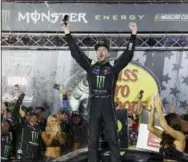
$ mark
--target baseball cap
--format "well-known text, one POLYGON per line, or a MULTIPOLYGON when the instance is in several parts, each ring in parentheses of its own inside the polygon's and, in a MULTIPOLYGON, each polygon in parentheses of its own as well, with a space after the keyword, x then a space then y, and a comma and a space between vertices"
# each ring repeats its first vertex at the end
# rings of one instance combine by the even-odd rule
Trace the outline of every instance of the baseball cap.
POLYGON ((110 49, 109 42, 109 41, 105 39, 102 39, 98 41, 94 47, 97 52, 97 49, 102 46, 106 47, 108 51, 110 49))

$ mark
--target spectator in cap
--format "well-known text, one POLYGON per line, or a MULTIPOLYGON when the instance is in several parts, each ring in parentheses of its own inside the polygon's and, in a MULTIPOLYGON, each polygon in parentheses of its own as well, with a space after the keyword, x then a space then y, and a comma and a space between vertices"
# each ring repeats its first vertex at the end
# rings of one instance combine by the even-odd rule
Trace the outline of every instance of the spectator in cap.
POLYGON ((72 140, 71 135, 72 135, 70 127, 70 122, 68 122, 68 120, 70 117, 70 116, 69 112, 65 110, 61 110, 59 113, 60 124, 62 133, 64 134, 65 139, 65 143, 66 144, 62 145, 61 150, 62 148, 62 154, 65 154, 71 151, 71 142, 72 144, 71 138, 72 140))
POLYGON ((9 120, 3 120, 1 124, 1 162, 8 162, 10 159, 12 155, 13 144, 12 133, 10 131, 11 124, 9 120))
POLYGON ((72 146, 72 150, 75 151, 86 146, 87 146, 88 136, 88 124, 87 120, 84 119, 81 115, 76 112, 73 112, 72 115, 71 120, 71 124, 72 140, 73 144, 72 146))
POLYGON ((38 119, 37 123, 39 127, 42 131, 45 130, 46 124, 46 119, 44 118, 45 108, 41 106, 35 108, 35 113, 38 115, 38 119))

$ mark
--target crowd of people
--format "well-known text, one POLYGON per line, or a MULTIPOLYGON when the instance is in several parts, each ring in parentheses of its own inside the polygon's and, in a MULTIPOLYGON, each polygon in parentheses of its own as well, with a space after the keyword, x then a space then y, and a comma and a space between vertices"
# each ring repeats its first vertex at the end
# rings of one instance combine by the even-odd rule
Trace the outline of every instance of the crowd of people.
MULTIPOLYGON (((45 161, 50 161, 72 151, 75 151, 86 146, 87 146, 88 132, 88 124, 87 120, 77 113, 72 113, 68 103, 68 98, 64 89, 61 94, 62 94, 61 107, 58 113, 52 114, 46 118, 44 116, 45 108, 41 106, 34 108, 25 107, 22 103, 25 95, 24 93, 15 93, 18 95, 12 94, 15 98, 10 102, 4 101, 2 106, 1 113, 1 161, 6 162, 20 160, 18 161, 29 162, 34 161, 38 162, 42 160, 45 161)), ((18 85, 15 85, 13 92, 17 91, 18 85)))
MULTIPOLYGON (((35 109, 21 105, 24 98, 24 93, 14 93, 14 101, 10 102, 4 101, 1 113, 1 161, 5 162, 14 161, 21 161, 25 162, 36 161, 36 162, 43 161, 48 162, 65 154, 87 146, 88 138, 88 121, 79 114, 71 111, 68 101, 68 97, 66 91, 63 89, 61 93, 62 100, 61 101, 61 107, 58 113, 49 115, 47 119, 44 118, 45 108, 40 106, 35 108, 35 109)), ((161 139, 161 147, 160 152, 168 158, 176 158, 180 157, 181 152, 187 152, 188 150, 186 146, 187 141, 186 134, 186 125, 182 126, 186 119, 186 114, 180 117, 174 113, 170 113, 164 116, 162 103, 159 96, 157 95, 152 97, 150 104, 151 109, 148 124, 148 130, 161 139), (163 131, 155 127, 154 120, 155 112, 157 112, 160 124, 163 131)), ((141 90, 137 97, 138 103, 135 108, 134 114, 128 114, 129 136, 129 145, 136 145, 140 118, 143 110, 141 103, 143 95, 141 90)), ((18 85, 14 85, 14 91, 17 91, 18 85)), ((118 109, 118 104, 116 104, 116 108, 118 109)), ((102 136, 106 136, 103 133, 102 136)))
POLYGON ((175 113, 173 112, 168 114, 164 116, 163 109, 162 101, 159 95, 157 94, 158 95, 153 95, 151 100, 150 103, 151 110, 149 119, 148 124, 148 130, 154 134, 156 136, 161 139, 160 146, 160 152, 163 157, 167 159, 175 160, 179 162, 184 162, 188 161, 188 155, 186 154, 188 150, 187 139, 185 131, 185 124, 183 128, 183 119, 175 113), (155 126, 154 120, 155 112, 157 113, 158 119, 162 130, 156 127, 155 126))

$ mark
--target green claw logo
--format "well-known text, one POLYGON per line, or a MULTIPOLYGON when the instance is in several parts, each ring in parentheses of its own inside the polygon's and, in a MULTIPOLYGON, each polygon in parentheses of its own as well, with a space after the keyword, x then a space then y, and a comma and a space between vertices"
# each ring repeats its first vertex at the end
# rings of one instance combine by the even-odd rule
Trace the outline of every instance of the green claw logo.
POLYGON ((100 88, 104 88, 105 78, 105 76, 103 76, 97 75, 97 88, 102 89, 100 88))
POLYGON ((10 153, 10 146, 6 145, 5 144, 4 157, 7 157, 7 159, 10 153))
POLYGON ((37 132, 33 131, 32 132, 32 142, 36 143, 38 140, 38 138, 39 134, 37 132))

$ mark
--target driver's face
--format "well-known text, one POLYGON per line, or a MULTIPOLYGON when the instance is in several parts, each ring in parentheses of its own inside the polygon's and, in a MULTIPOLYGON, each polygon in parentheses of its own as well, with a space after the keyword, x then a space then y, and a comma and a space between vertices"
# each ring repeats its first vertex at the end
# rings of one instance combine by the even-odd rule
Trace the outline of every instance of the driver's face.
POLYGON ((107 48, 103 46, 102 46, 98 48, 96 52, 97 54, 97 58, 99 62, 103 62, 107 60, 108 58, 109 57, 107 48))

